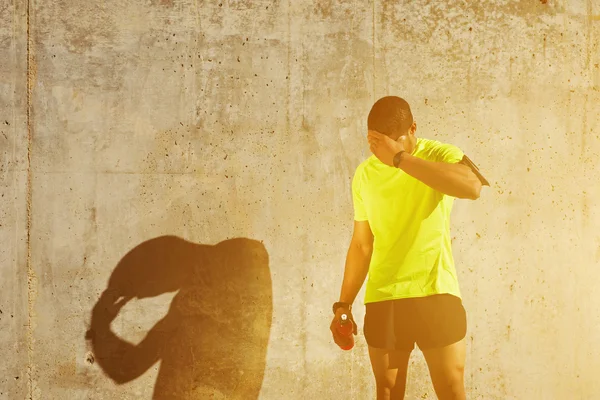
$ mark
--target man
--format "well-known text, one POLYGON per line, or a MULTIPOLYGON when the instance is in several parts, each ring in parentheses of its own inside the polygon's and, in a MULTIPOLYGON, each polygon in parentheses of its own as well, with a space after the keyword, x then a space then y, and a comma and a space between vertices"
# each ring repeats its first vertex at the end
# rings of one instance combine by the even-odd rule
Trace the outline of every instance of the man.
POLYGON ((330 328, 338 346, 349 340, 335 331, 341 315, 347 312, 356 328, 351 312, 351 307, 368 273, 365 298, 366 309, 364 331, 377 389, 377 399, 403 399, 409 358, 415 342, 424 354, 438 399, 465 400, 464 379, 466 320, 452 255, 449 222, 454 198, 478 199, 482 185, 490 185, 470 160, 456 146, 416 137, 416 126, 408 103, 399 97, 389 96, 380 99, 373 106, 368 117, 368 142, 373 155, 357 167, 352 183, 354 210, 354 230, 347 256, 340 298, 332 307, 335 315, 330 328))

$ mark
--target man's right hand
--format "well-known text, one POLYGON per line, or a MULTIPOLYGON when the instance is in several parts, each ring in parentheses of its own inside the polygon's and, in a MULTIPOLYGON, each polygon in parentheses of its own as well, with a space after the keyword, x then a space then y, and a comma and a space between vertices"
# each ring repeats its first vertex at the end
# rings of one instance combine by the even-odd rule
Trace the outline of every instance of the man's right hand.
POLYGON ((347 314, 353 326, 353 334, 357 336, 357 326, 355 322, 352 314, 348 307, 341 306, 336 309, 335 314, 330 326, 334 341, 338 346, 345 346, 350 344, 351 340, 346 336, 340 334, 337 329, 341 321, 341 314, 347 314))

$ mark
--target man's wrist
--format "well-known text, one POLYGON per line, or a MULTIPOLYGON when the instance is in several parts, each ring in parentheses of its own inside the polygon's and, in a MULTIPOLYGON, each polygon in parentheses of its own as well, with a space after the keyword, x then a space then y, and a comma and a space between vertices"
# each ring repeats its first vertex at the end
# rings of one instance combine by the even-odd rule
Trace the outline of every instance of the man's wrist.
POLYGON ((393 159, 393 164, 395 168, 399 168, 401 162, 406 152, 405 150, 402 150, 397 153, 396 154, 393 159))
POLYGON ((350 311, 351 311, 352 305, 351 303, 343 302, 335 302, 332 307, 333 313, 335 314, 337 310, 337 309, 342 307, 346 308, 350 311))

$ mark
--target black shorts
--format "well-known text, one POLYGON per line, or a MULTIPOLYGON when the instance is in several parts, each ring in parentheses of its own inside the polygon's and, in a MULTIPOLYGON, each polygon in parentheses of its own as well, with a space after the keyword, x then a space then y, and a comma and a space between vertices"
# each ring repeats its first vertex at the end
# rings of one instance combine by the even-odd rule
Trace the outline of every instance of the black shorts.
POLYGON ((415 342, 421 350, 442 347, 458 342, 465 337, 467 328, 466 313, 460 298, 449 294, 437 294, 425 297, 391 300, 366 304, 366 311, 364 325, 364 334, 368 345, 375 348, 405 350, 413 350, 415 342))

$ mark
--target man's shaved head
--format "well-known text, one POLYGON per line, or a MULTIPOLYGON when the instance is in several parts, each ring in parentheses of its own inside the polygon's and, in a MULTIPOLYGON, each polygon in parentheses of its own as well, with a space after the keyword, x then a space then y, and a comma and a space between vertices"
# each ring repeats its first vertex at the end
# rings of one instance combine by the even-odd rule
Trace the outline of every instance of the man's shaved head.
POLYGON ((368 129, 376 131, 391 137, 396 138, 407 133, 413 123, 413 116, 409 104, 402 98, 395 96, 387 96, 378 100, 373 106, 368 116, 368 129))

